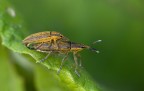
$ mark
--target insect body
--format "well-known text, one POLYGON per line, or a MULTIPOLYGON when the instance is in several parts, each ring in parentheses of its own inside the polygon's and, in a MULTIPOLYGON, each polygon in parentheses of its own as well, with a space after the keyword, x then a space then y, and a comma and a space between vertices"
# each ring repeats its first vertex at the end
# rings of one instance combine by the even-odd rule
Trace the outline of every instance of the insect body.
POLYGON ((50 36, 50 32, 41 32, 39 33, 33 34, 27 37, 23 40, 23 42, 26 46, 27 48, 38 51, 46 53, 48 53, 48 54, 45 58, 40 61, 41 62, 45 61, 49 56, 52 53, 60 53, 65 54, 64 58, 62 60, 61 65, 58 71, 58 74, 62 68, 64 62, 68 56, 69 53, 72 52, 74 57, 74 60, 76 65, 75 69, 75 73, 79 76, 80 76, 78 72, 77 73, 78 65, 77 59, 78 55, 77 53, 82 50, 85 49, 89 49, 98 53, 99 52, 95 50, 97 49, 92 48, 89 46, 82 44, 69 41, 68 39, 59 33, 55 32, 57 34, 52 35, 52 33, 50 36), (61 36, 63 37, 60 37, 61 36))
POLYGON ((44 43, 51 43, 49 44, 56 46, 54 47, 58 48, 57 44, 57 40, 62 39, 60 40, 68 41, 69 39, 65 37, 61 34, 59 32, 51 31, 44 31, 46 32, 41 32, 33 34, 32 34, 24 39, 23 42, 26 46, 28 46, 35 43, 35 44, 39 44, 40 45, 36 47, 38 47, 42 45, 44 43))

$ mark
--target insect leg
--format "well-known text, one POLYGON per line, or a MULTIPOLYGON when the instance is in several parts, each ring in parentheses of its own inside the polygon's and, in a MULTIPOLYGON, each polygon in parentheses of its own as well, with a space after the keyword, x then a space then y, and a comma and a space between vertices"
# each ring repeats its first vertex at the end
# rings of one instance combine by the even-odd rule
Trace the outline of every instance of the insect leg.
POLYGON ((66 54, 62 60, 59 70, 58 69, 57 74, 59 74, 62 68, 64 63, 68 56, 68 53, 66 53, 66 54))
POLYGON ((78 68, 78 63, 76 53, 78 52, 74 52, 73 54, 76 67, 75 68, 75 72, 80 78, 80 75, 77 70, 78 68))
POLYGON ((43 43, 39 44, 36 48, 37 49, 42 46, 43 43))
POLYGON ((54 45, 56 49, 58 49, 57 40, 54 40, 54 45))
POLYGON ((80 61, 79 62, 79 66, 82 67, 82 63, 80 54, 75 55, 77 56, 80 61))
POLYGON ((53 51, 50 51, 45 58, 41 59, 40 62, 44 62, 50 55, 52 52, 53 51))

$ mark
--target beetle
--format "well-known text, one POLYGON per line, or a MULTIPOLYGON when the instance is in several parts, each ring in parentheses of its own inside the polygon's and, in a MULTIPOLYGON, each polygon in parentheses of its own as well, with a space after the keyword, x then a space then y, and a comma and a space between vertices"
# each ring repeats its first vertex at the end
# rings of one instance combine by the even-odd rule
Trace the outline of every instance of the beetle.
MULTIPOLYGON (((80 75, 77 70, 78 68, 78 63, 77 59, 79 56, 78 52, 83 50, 84 49, 88 49, 92 51, 96 51, 94 52, 98 53, 100 52, 95 49, 96 48, 90 48, 92 47, 79 43, 73 42, 68 39, 61 34, 57 32, 55 32, 52 34, 49 33, 51 32, 38 32, 40 33, 33 34, 27 37, 23 40, 23 45, 24 43, 26 47, 32 50, 35 50, 41 52, 47 53, 47 56, 41 60, 40 61, 40 62, 44 62, 50 55, 52 53, 58 53, 65 54, 65 55, 62 60, 60 67, 57 73, 59 74, 62 68, 64 62, 68 56, 68 54, 72 52, 73 54, 74 59, 76 67, 75 68, 75 72, 79 77, 80 75)), ((93 43, 99 42, 102 40, 99 40, 93 43)), ((81 63, 80 64, 81 66, 81 63)))
POLYGON ((39 47, 41 44, 48 42, 46 43, 50 42, 51 44, 52 46, 52 44, 56 47, 54 48, 58 48, 57 44, 57 40, 61 40, 59 39, 66 41, 70 40, 69 39, 65 37, 61 34, 59 32, 53 31, 46 31, 44 32, 40 32, 32 34, 27 37, 23 40, 23 43, 27 46, 31 43, 39 43, 39 47))

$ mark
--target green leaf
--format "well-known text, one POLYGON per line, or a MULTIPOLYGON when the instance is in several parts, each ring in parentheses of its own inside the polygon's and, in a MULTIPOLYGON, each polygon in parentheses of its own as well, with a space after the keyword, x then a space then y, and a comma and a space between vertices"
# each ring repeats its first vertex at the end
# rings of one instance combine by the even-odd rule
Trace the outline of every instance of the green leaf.
MULTIPOLYGON (((22 43, 22 39, 23 41, 24 37, 29 36, 27 35, 31 33, 25 28, 24 22, 17 11, 9 4, 3 0, 1 0, 0 3, 0 35, 2 39, 2 44, 11 50, 15 52, 27 54, 32 56, 36 61, 37 62, 46 56, 46 54, 27 49, 22 43)), ((47 71, 48 73, 50 69, 53 73, 53 79, 57 79, 62 85, 64 88, 64 86, 72 91, 100 91, 99 88, 98 84, 96 84, 86 71, 83 69, 79 69, 79 72, 81 76, 79 77, 75 74, 73 64, 73 60, 72 60, 69 58, 65 64, 59 75, 57 75, 57 72, 61 63, 61 61, 62 57, 58 56, 55 55, 50 57, 43 63, 40 64, 46 67, 48 71, 47 71)), ((38 80, 36 81, 41 84, 38 85, 40 87, 44 85, 39 85, 42 84, 43 83, 38 80)), ((38 78, 42 76, 38 75, 39 76, 38 78)), ((50 79, 52 78, 48 78, 46 79, 50 79)), ((41 74, 40 72, 39 74, 41 74)), ((44 74, 43 72, 42 74, 44 74)), ((49 85, 48 83, 47 85, 49 85)))
POLYGON ((0 55, 0 73, 1 71, 0 80, 0 90, 3 91, 24 91, 24 83, 23 85, 24 79, 19 76, 16 71, 16 70, 12 64, 10 63, 8 53, 6 49, 7 48, 5 48, 0 45, 0 52, 1 50, 0 55))
POLYGON ((56 80, 57 76, 54 74, 56 73, 51 70, 48 70, 44 67, 40 66, 42 65, 36 65, 36 67, 35 71, 36 69, 35 74, 35 83, 38 90, 39 91, 73 91, 69 88, 66 87, 68 86, 63 85, 65 84, 61 82, 58 76, 58 80, 57 78, 56 80))

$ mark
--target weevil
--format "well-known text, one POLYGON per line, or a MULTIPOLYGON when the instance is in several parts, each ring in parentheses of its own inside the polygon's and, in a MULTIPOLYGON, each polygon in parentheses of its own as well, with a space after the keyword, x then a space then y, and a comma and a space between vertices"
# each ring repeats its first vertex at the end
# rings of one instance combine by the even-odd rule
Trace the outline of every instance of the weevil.
MULTIPOLYGON (((41 60, 40 61, 40 62, 44 62, 50 55, 52 53, 58 53, 65 54, 65 55, 62 60, 60 67, 57 73, 59 74, 63 66, 64 62, 67 58, 69 53, 71 53, 72 51, 76 67, 75 68, 75 72, 79 77, 80 75, 77 70, 78 68, 78 63, 77 59, 79 56, 78 52, 84 49, 88 49, 92 51, 94 51, 98 53, 100 52, 98 51, 94 48, 92 48, 89 46, 82 44, 69 41, 69 39, 68 39, 61 34, 57 32, 55 32, 59 34, 57 35, 51 35, 51 37, 49 32, 41 32, 39 33, 33 34, 27 37, 23 40, 23 42, 26 46, 28 48, 32 50, 35 50, 41 52, 47 53, 47 56, 41 60), (56 41, 54 42, 56 43, 52 44, 53 42, 51 41, 56 41), (57 45, 57 49, 56 47, 57 45), (63 37, 60 37, 61 36, 63 37)), ((93 43, 99 42, 101 41, 99 40, 93 43)), ((81 61, 80 64, 81 66, 81 61)))
POLYGON ((31 44, 32 43, 37 43, 40 45, 38 46, 37 47, 38 50, 38 47, 42 45, 44 43, 49 43, 54 46, 54 47, 58 49, 57 42, 57 40, 61 40, 60 39, 64 41, 69 41, 69 39, 65 37, 61 34, 59 32, 53 31, 46 31, 44 32, 40 32, 33 34, 30 35, 23 40, 23 43, 27 46, 31 44))

